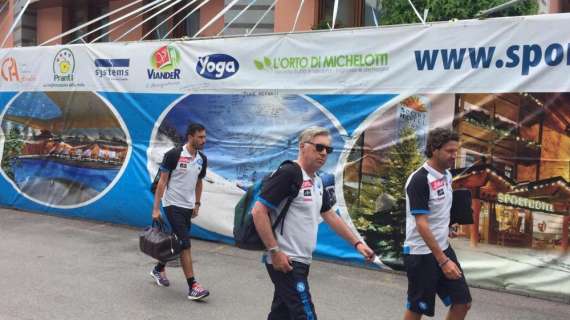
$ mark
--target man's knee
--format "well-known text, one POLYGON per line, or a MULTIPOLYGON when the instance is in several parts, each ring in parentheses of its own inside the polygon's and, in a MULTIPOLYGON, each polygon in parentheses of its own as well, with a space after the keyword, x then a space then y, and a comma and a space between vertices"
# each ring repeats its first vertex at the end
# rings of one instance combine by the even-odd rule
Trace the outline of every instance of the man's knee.
POLYGON ((184 239, 180 241, 181 249, 184 250, 190 250, 191 244, 189 239, 184 239))
POLYGON ((453 309, 457 312, 465 313, 465 314, 469 311, 471 307, 471 303, 466 303, 468 304, 455 304, 450 307, 453 309))

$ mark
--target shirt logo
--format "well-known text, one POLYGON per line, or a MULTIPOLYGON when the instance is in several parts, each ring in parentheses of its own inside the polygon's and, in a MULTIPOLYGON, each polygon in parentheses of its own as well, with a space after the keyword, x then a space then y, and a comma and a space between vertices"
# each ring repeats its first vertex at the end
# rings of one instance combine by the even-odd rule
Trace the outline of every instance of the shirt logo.
POLYGON ((442 189, 438 189, 437 192, 438 197, 439 196, 443 196, 444 194, 444 190, 442 189))
POLYGON ((430 184, 432 190, 436 190, 444 186, 445 183, 443 179, 439 179, 432 182, 430 184))
POLYGON ((191 159, 190 157, 183 157, 181 156, 179 160, 180 163, 186 163, 184 164, 190 163, 191 159))
POLYGON ((304 196, 307 197, 311 197, 311 191, 310 189, 306 189, 305 191, 304 189, 304 196))
POLYGON ((301 188, 302 189, 312 188, 313 184, 314 183, 310 180, 305 180, 302 185, 301 188))

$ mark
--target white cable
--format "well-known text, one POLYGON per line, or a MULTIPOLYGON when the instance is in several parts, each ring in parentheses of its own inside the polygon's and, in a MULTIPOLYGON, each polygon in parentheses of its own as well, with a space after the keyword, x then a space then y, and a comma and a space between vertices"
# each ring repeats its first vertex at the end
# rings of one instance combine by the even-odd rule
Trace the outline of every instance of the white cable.
POLYGON ((336 22, 336 20, 338 12, 338 0, 335 0, 334 5, 333 12, 333 16, 331 30, 334 30, 336 22))
POLYGON ((72 43, 78 40, 82 40, 89 35, 96 32, 109 26, 117 23, 131 16, 136 13, 136 15, 123 23, 120 24, 111 30, 101 34, 91 41, 89 43, 95 42, 109 34, 125 23, 146 13, 151 10, 164 4, 172 0, 159 0, 148 4, 138 9, 133 12, 128 13, 114 20, 110 21, 106 24, 98 27, 95 29, 88 32, 69 42, 72 43))
POLYGON ((423 24, 425 24, 425 22, 417 10, 415 6, 412 2, 413 1, 409 0, 408 1, 412 8, 418 18, 422 23, 423 24))
POLYGON ((118 41, 125 37, 128 34, 141 26, 148 21, 152 19, 161 13, 175 5, 182 1, 183 0, 174 0, 174 1, 163 8, 157 12, 153 14, 127 31, 117 38, 116 37, 115 41, 118 41))
MULTIPOLYGON (((76 41, 80 40, 84 41, 84 38, 91 34, 92 34, 111 25, 116 23, 133 14, 134 13, 129 13, 127 14, 122 16, 114 20, 110 21, 106 24, 100 26, 95 29, 88 32, 70 41, 69 43, 72 43, 76 41)), ((163 4, 162 2, 158 2, 152 7, 147 9, 142 12, 137 14, 134 18, 135 18, 146 13, 146 12, 151 10, 155 7, 159 6, 163 4)), ((108 32, 103 34, 97 37, 93 40, 88 43, 91 43, 95 42, 98 40, 102 38, 111 32, 111 31, 108 32)), ((142 7, 138 9, 143 9, 147 6, 142 6, 144 7, 142 7)), ((146 5, 152 5, 152 3, 150 3, 146 5)), ((158 0, 161 1, 165 1, 163 0, 158 0)), ((132 18, 128 20, 130 21, 132 18)), ((169 1, 171 0, 166 0, 169 1)))
POLYGON ((375 11, 376 11, 374 7, 373 9, 371 6, 371 10, 373 17, 374 22, 376 27, 378 27, 379 26, 377 18, 375 11))
MULTIPOLYGON (((143 15, 143 16, 149 12, 163 5, 168 2, 160 2, 151 7, 146 9, 135 16, 131 17, 127 20, 121 23, 104 33, 95 38, 91 41, 88 43, 93 43, 98 41, 100 39, 111 33, 124 25, 143 15)), ((119 21, 113 21, 112 24, 113 24, 119 21)))
POLYGON ((192 38, 196 38, 200 34, 209 27, 221 17, 235 5, 239 0, 234 0, 230 3, 213 18, 197 32, 192 38))
POLYGON ((205 0, 201 3, 195 8, 190 12, 182 19, 171 28, 161 39, 164 39, 175 30, 178 25, 184 21, 203 6, 209 2, 211 0, 205 0))
POLYGON ((301 0, 301 2, 298 10, 296 16, 293 27, 291 31, 291 32, 295 32, 296 27, 300 13, 303 7, 305 0, 301 0))
POLYGON ((18 23, 19 23, 31 0, 27 0, 27 1, 23 7, 22 8, 17 17, 13 22, 12 25, 9 30, 6 34, 0 46, 1 49, 2 47, 3 49, 4 45, 18 23))
POLYGON ((143 40, 149 35, 157 29, 166 22, 173 18, 176 15, 197 1, 198 0, 190 0, 187 4, 182 7, 177 11, 168 17, 158 24, 144 35, 138 40, 141 41, 143 40))
MULTIPOLYGON (((99 17, 89 21, 79 26, 53 37, 48 40, 43 42, 38 46, 42 46, 47 44, 55 40, 57 40, 61 38, 85 27, 98 21, 103 19, 131 6, 140 2, 144 0, 137 0, 128 4, 99 17)), ((130 15, 135 13, 139 11, 135 9, 135 11, 129 14, 130 15)), ((124 16, 116 20, 119 20, 126 16, 124 16)), ((157 0, 154 2, 159 1, 164 1, 162 0, 157 0)), ((72 40, 75 41, 79 39, 77 39, 72 40)))
POLYGON ((249 36, 256 28, 258 25, 265 17, 274 7, 279 0, 274 0, 274 2, 272 4, 264 13, 256 23, 253 27, 245 36, 249 36))
POLYGON ((220 35, 234 22, 258 0, 252 0, 249 4, 236 15, 217 35, 218 36, 220 35))

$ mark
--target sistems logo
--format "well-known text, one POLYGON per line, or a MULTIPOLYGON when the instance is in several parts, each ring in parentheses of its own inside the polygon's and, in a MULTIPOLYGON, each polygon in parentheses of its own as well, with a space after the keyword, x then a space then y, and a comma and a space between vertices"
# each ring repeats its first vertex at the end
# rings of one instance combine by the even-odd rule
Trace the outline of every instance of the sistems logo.
POLYGON ((201 76, 208 79, 216 80, 225 79, 230 77, 234 75, 239 69, 239 63, 236 59, 229 55, 223 54, 214 54, 198 58, 198 62, 196 68, 196 72, 201 76))

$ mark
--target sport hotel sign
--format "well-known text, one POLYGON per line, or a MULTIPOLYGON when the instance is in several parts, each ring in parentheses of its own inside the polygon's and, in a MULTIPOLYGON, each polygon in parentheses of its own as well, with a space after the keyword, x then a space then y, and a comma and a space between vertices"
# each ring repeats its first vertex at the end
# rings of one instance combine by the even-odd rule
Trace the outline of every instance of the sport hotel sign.
POLYGON ((508 194, 498 193, 498 202, 504 204, 527 208, 540 211, 554 212, 554 208, 552 204, 545 202, 508 194))

